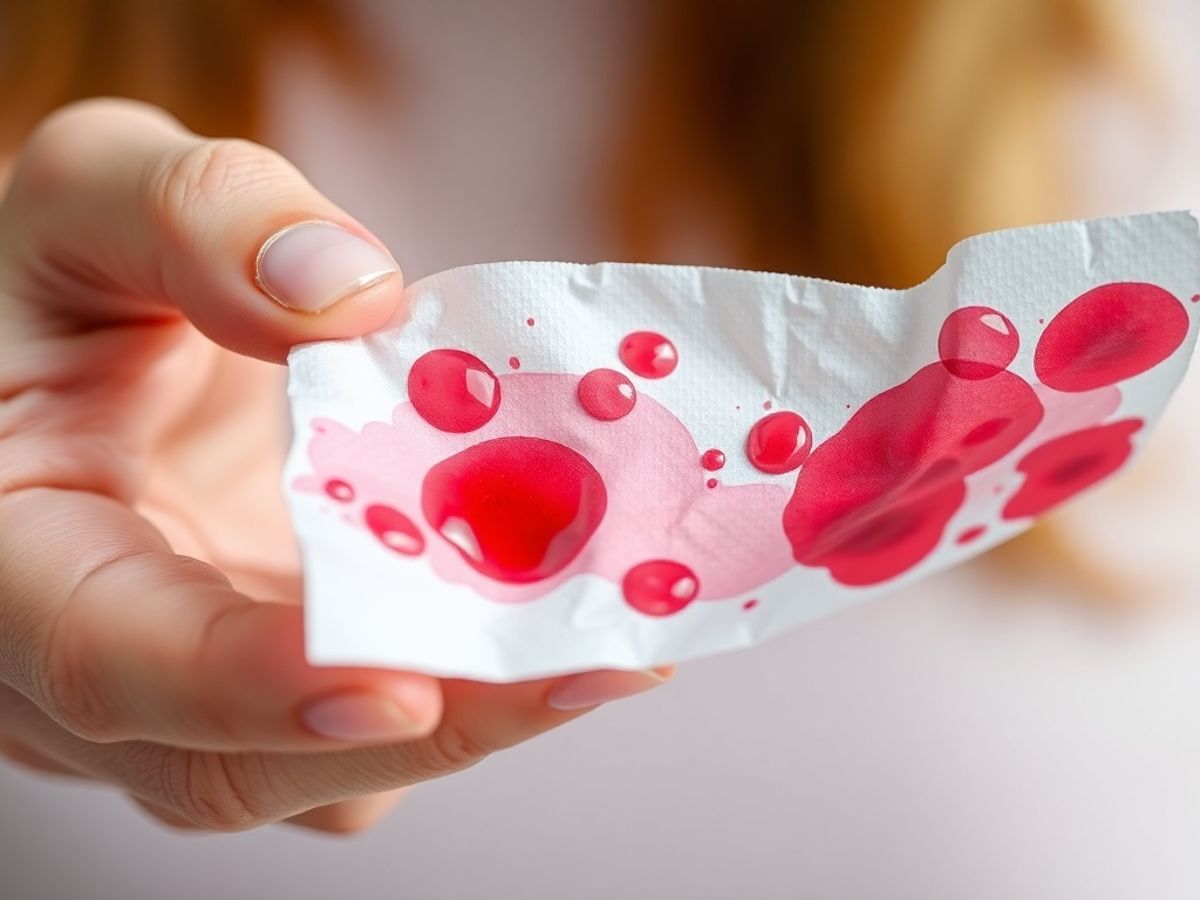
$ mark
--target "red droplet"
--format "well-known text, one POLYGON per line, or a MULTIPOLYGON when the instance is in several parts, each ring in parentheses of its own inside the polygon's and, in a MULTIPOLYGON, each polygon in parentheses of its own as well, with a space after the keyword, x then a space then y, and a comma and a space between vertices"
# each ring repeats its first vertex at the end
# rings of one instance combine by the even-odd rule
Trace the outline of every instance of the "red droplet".
POLYGON ((718 480, 714 478, 711 478, 706 481, 707 488, 712 489, 716 488, 718 484, 718 480))
POLYGON ((755 608, 759 605, 759 600, 751 598, 746 600, 742 605, 742 609, 746 611, 751 610, 755 608))
POLYGON ((773 404, 771 400, 767 400, 762 403, 762 410, 770 410, 773 404))
POLYGON ((622 582, 622 589, 627 603, 633 608, 647 615, 656 616, 667 616, 681 611, 695 599, 699 590, 699 583, 693 571, 685 565, 667 560, 654 560, 638 564, 627 572, 622 582))
POLYGON ((526 322, 527 326, 532 327, 535 325, 535 319, 531 317, 527 318, 526 322))
POLYGON ((677 351, 673 343, 662 335, 655 332, 644 331, 631 333, 624 338, 619 349, 619 358, 624 365, 635 374, 645 378, 656 379, 670 375, 676 368, 678 361, 677 351))
POLYGON ((511 369, 516 370, 520 369, 521 365, 519 358, 515 356, 511 356, 508 362, 511 369))
POLYGON ((326 494, 336 501, 345 503, 353 501, 355 494, 353 487, 348 483, 343 480, 337 479, 331 479, 325 483, 324 488, 326 494))
POLYGON ((1119 282, 1093 288, 1069 303, 1047 325, 1036 347, 1034 366, 1038 377, 1047 387, 1066 392, 1081 392, 1116 383, 1146 371, 1169 357, 1183 342, 1189 326, 1187 311, 1176 297, 1161 288, 1147 283, 1119 282))
POLYGON ((366 525, 385 546, 394 551, 403 555, 414 556, 421 554, 425 548, 425 538, 410 518, 392 507, 384 505, 373 505, 366 508, 364 516, 366 525))
POLYGON ((1019 346, 1019 336, 1011 321, 997 310, 984 306, 970 306, 954 310, 944 321, 938 339, 939 356, 944 366, 953 374, 961 378, 976 379, 988 378, 1005 369, 1015 357, 1019 346))
POLYGON ((594 418, 605 421, 611 421, 619 419, 631 412, 636 403, 637 394, 632 382, 622 373, 609 369, 597 369, 589 372, 582 377, 578 385, 577 396, 581 405, 588 414, 594 418))
POLYGON ((725 455, 721 450, 713 448, 704 452, 701 457, 701 464, 704 469, 708 471, 718 471, 725 465, 726 459, 725 455))
POLYGON ((767 474, 783 474, 800 467, 810 453, 812 441, 811 431, 803 418, 792 411, 779 411, 765 416, 753 425, 748 435, 745 449, 748 459, 754 467, 767 474))
POLYGON ((1121 467, 1132 454, 1131 437, 1144 426, 1141 419, 1129 419, 1114 423, 1086 429, 1056 438, 1034 449, 1019 462, 1017 468, 1025 474, 1025 479, 1017 493, 1005 505, 1002 515, 1007 519, 1039 515, 1100 481, 1121 467))
POLYGON ((804 464, 783 517, 783 527, 799 564, 827 568, 834 579, 848 585, 872 585, 902 574, 925 558, 939 543, 946 527, 966 496, 964 478, 1010 453, 1037 425, 1044 411, 1033 389, 1019 377, 1003 369, 990 378, 975 380, 954 376, 939 362, 921 368, 912 378, 870 400, 850 418, 842 429, 814 450, 804 464))
POLYGON ((960 545, 965 545, 974 541, 983 535, 986 531, 986 526, 980 525, 976 525, 966 529, 959 534, 956 539, 956 543, 960 545))
POLYGON ((1196 293, 1190 298, 1192 303, 1200 303, 1200 293, 1196 293))
POLYGON ((440 349, 431 351, 418 358, 410 370, 407 385, 410 401, 420 416, 432 426, 446 432, 459 433, 474 431, 488 422, 499 408, 501 393, 499 382, 491 369, 474 355, 461 350, 440 349))
POLYGON ((527 583, 553 576, 576 558, 601 521, 607 506, 606 488, 598 472, 582 455, 558 443, 534 437, 507 437, 481 442, 431 467, 422 484, 422 508, 429 525, 460 552, 468 564, 484 575, 505 583, 527 583))

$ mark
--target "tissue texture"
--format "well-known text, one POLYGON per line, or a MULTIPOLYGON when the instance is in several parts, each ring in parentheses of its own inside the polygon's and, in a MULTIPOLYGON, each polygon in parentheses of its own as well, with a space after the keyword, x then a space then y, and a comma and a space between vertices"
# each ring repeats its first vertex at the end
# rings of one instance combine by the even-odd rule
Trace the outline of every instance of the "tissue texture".
POLYGON ((409 286, 407 320, 361 339, 299 346, 291 354, 289 387, 295 433, 283 484, 304 557, 308 655, 315 664, 384 665, 501 682, 592 668, 644 667, 737 648, 967 559, 1026 529, 1036 517, 1116 473, 1134 457, 1188 365, 1200 316, 1200 241, 1194 216, 1180 212, 1042 226, 978 235, 953 248, 944 267, 920 286, 901 291, 849 286, 800 277, 719 269, 616 264, 496 263, 448 271, 409 286))

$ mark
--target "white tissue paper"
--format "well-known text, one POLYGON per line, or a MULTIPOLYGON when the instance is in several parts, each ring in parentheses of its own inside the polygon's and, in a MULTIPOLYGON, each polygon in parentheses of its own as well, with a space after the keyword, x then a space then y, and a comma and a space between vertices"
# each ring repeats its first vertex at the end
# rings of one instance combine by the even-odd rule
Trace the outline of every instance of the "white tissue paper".
POLYGON ((470 266, 425 278, 407 288, 408 320, 362 338, 299 346, 290 354, 290 391, 295 435, 283 482, 304 561, 308 657, 315 664, 384 666, 497 682, 591 669, 648 667, 741 647, 951 566, 1018 534, 1046 510, 1122 470, 1140 449, 1189 362, 1200 317, 1200 235, 1192 213, 1176 212, 1015 229, 976 236, 958 244, 932 278, 909 290, 885 290, 761 272, 653 265, 516 262, 470 266))

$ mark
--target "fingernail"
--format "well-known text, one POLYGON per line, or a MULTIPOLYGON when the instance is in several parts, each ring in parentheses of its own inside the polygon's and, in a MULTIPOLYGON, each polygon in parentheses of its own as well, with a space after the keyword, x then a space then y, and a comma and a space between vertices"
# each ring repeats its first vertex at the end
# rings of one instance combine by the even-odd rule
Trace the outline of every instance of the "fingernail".
POLYGON ((318 699, 307 704, 301 709, 301 719, 310 730, 325 737, 348 742, 384 741, 408 738, 422 732, 421 726, 392 699, 384 695, 367 692, 347 692, 318 699))
POLYGON ((582 673, 563 679, 552 689, 547 698, 548 705, 559 710, 575 710, 598 705, 638 694, 663 684, 669 679, 655 670, 635 671, 620 671, 612 670, 582 673))
POLYGON ((256 258, 256 281, 264 292, 283 307, 306 312, 318 312, 359 291, 390 277, 399 270, 395 260, 375 245, 329 222, 303 222, 278 231, 264 243, 256 258))

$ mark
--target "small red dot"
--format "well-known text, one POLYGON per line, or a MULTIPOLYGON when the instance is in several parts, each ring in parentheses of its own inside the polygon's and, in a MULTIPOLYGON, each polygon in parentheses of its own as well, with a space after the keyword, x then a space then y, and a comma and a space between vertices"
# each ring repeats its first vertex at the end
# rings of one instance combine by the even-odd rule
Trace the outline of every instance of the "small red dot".
POLYGON ((526 322, 527 326, 532 327, 535 325, 535 319, 531 317, 527 318, 526 322))
POLYGON ((751 598, 745 601, 742 605, 743 610, 749 611, 757 607, 760 602, 756 599, 751 598))
POLYGON ((1192 303, 1200 303, 1200 293, 1197 293, 1190 298, 1192 303))
POLYGON ((718 480, 714 478, 711 478, 706 481, 706 486, 710 489, 715 488, 718 484, 718 480))
POLYGON ((509 357, 509 364, 510 368, 516 370, 520 368, 521 364, 519 358, 515 356, 509 357))
POLYGON ((1039 324, 1043 324, 1045 323, 1045 319, 1043 318, 1039 318, 1038 321, 1039 324))
POLYGON ((768 400, 763 402, 762 407, 765 410, 770 410, 772 407, 772 401, 768 400))

